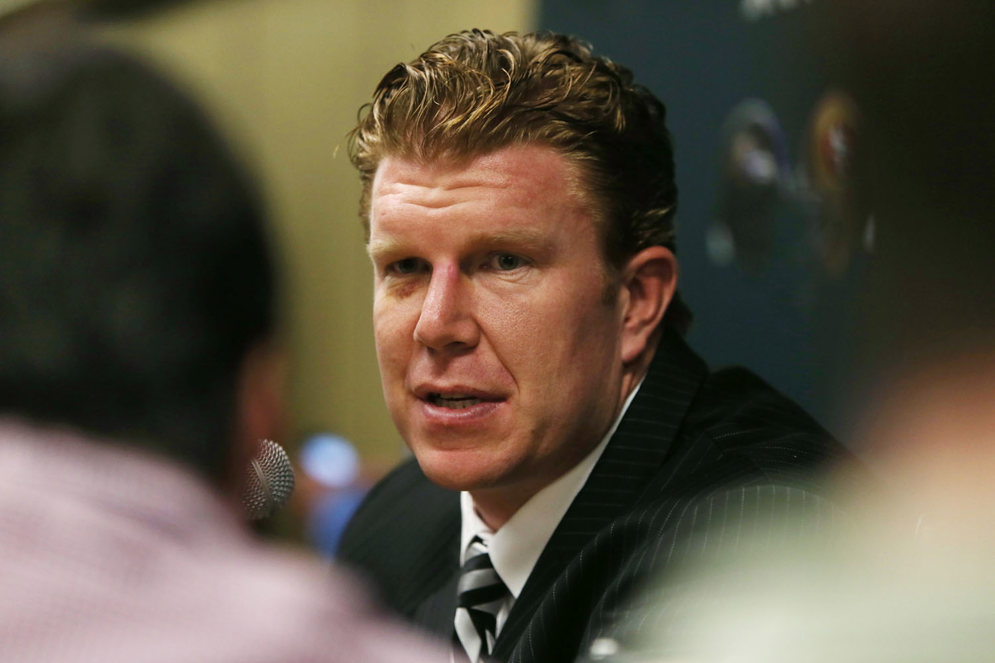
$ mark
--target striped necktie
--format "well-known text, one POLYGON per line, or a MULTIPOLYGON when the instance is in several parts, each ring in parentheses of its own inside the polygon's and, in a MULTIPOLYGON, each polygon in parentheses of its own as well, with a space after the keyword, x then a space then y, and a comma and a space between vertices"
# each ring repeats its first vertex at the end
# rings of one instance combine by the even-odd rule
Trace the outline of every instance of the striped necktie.
POLYGON ((468 547, 466 558, 460 573, 455 621, 456 634, 466 650, 472 663, 483 660, 492 652, 496 635, 496 621, 499 610, 510 595, 507 588, 494 569, 488 553, 487 546, 479 536, 475 536, 468 547))

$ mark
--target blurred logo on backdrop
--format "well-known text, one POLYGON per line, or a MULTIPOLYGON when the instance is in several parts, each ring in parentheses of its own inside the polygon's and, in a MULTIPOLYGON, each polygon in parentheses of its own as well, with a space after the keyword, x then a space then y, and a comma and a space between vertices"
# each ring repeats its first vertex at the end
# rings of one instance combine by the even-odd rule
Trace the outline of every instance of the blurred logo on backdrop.
POLYGON ((827 272, 836 277, 845 272, 857 251, 861 249, 869 253, 874 249, 874 222, 853 195, 853 154, 859 135, 859 119, 855 105, 849 96, 837 91, 829 91, 817 102, 810 118, 807 151, 807 182, 811 193, 817 201, 817 236, 820 259, 827 272))
POLYGON ((712 264, 723 266, 735 263, 747 273, 758 274, 777 258, 773 253, 783 247, 778 238, 781 223, 803 226, 791 229, 789 235, 805 237, 805 243, 815 254, 819 265, 827 275, 837 279, 844 274, 858 251, 873 252, 874 224, 852 195, 852 156, 858 139, 859 121, 855 107, 848 97, 838 92, 828 92, 818 101, 812 111, 804 135, 800 140, 802 156, 797 166, 791 161, 788 138, 773 107, 764 99, 750 98, 738 103, 728 114, 721 130, 716 215, 706 233, 706 248, 712 264))
POLYGON ((749 272, 759 271, 769 262, 774 245, 776 211, 781 202, 789 195, 791 170, 783 129, 771 106, 761 99, 746 99, 730 110, 721 130, 721 150, 720 155, 717 216, 707 233, 707 249, 712 262, 721 266, 735 261, 749 272))

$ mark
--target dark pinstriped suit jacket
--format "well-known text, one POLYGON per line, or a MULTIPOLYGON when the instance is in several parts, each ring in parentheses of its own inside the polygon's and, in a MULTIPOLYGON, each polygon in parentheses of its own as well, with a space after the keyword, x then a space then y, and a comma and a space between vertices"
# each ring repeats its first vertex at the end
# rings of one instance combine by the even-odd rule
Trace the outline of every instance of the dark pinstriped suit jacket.
MULTIPOLYGON (((675 333, 667 332, 644 382, 597 465, 547 544, 496 641, 494 657, 511 663, 552 663, 570 661, 585 653, 592 640, 627 616, 640 589, 678 564, 735 544, 746 528, 769 525, 770 519, 801 509, 814 519, 830 519, 832 508, 821 492, 818 472, 847 453, 802 410, 744 369, 729 369, 710 374, 702 360, 675 333)), ((395 470, 371 491, 343 536, 339 557, 369 578, 387 604, 418 625, 448 640, 452 635, 458 565, 460 520, 459 494, 439 488, 427 480, 412 460, 395 470)))

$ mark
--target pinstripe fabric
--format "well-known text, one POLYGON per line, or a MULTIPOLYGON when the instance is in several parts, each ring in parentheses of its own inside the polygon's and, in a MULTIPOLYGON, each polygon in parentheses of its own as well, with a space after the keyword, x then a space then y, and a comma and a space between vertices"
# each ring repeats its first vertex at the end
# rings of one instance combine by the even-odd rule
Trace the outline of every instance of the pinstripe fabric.
MULTIPOLYGON (((719 549, 734 549, 749 529, 792 521, 814 529, 831 521, 834 509, 822 494, 817 472, 829 462, 845 457, 845 451, 799 408, 742 368, 712 373, 675 333, 667 333, 637 396, 587 482, 559 524, 510 613, 494 647, 494 658, 515 663, 551 663, 574 660, 593 640, 639 607, 634 600, 648 579, 719 549)), ((458 494, 432 487, 412 462, 392 473, 370 497, 345 534, 341 550, 344 560, 367 571, 383 589, 389 604, 416 623, 448 639, 456 600, 439 595, 439 588, 454 579, 458 565, 458 494), (404 569, 432 569, 431 574, 411 574, 399 585, 392 584, 398 575, 394 539, 376 535, 376 530, 391 529, 391 522, 447 537, 442 541, 425 534, 412 541, 404 569), (432 497, 431 510, 418 504, 432 497), (434 558, 444 547, 446 562, 434 558)))

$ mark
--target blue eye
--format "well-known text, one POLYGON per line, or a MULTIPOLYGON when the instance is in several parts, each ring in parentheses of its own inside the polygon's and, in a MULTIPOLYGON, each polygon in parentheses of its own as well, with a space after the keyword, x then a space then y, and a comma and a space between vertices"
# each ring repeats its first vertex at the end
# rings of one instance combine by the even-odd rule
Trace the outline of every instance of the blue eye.
POLYGON ((422 263, 421 259, 413 258, 407 258, 393 262, 388 266, 386 270, 390 273, 405 275, 414 274, 420 270, 422 263))
POLYGON ((500 271, 511 271, 520 268, 526 264, 526 260, 518 255, 507 253, 498 253, 491 256, 491 262, 494 268, 500 271))

